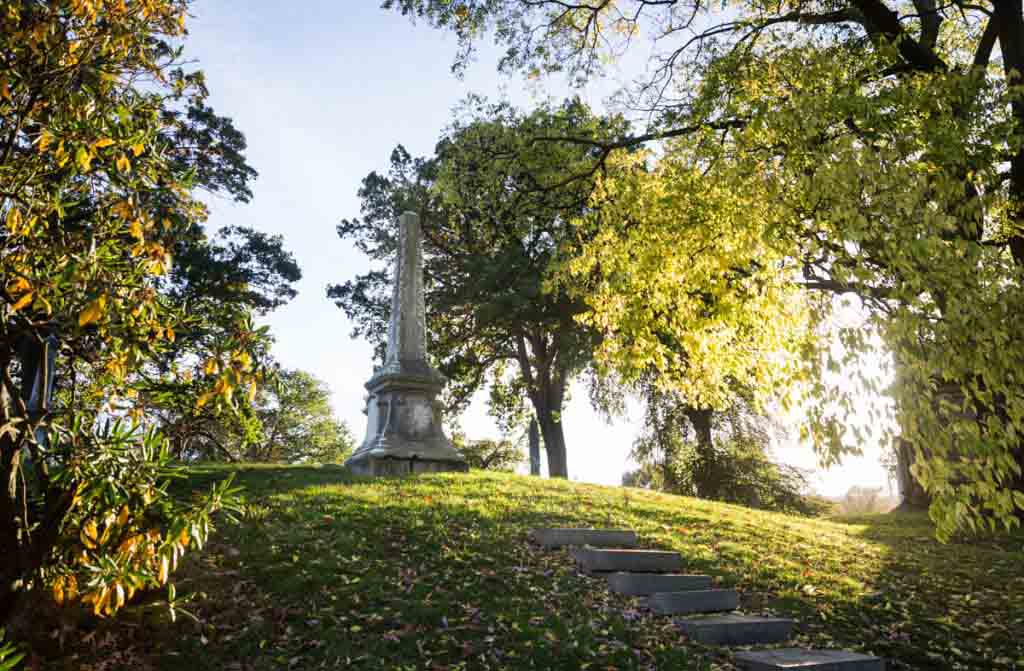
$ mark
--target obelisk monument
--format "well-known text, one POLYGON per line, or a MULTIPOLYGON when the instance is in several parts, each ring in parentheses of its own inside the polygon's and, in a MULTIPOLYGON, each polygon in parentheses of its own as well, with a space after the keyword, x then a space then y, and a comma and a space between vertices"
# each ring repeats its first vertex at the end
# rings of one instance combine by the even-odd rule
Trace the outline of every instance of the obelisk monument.
POLYGON ((367 431, 362 445, 344 464, 354 472, 369 475, 393 475, 409 473, 468 470, 466 462, 444 433, 442 425, 442 405, 437 399, 447 380, 427 362, 424 290, 419 215, 407 212, 400 216, 398 250, 395 270, 387 352, 383 366, 377 368, 365 387, 369 393, 366 401, 367 431))

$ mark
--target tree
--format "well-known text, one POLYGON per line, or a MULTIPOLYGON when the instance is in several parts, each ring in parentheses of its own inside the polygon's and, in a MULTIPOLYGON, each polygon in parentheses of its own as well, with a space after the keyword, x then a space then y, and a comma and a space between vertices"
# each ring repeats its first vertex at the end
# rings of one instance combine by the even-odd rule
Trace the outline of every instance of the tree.
POLYGON ((245 455, 247 459, 256 461, 341 463, 355 447, 351 432, 345 423, 335 418, 330 403, 330 390, 324 382, 304 371, 284 369, 278 372, 273 383, 264 387, 257 395, 255 412, 262 426, 262 434, 259 441, 250 445, 245 455))
POLYGON ((805 473, 787 465, 775 463, 767 456, 774 428, 770 419, 756 412, 748 399, 739 394, 731 406, 722 411, 692 407, 677 392, 661 390, 648 379, 639 391, 646 404, 643 430, 634 443, 631 457, 640 464, 639 470, 624 475, 624 484, 647 487, 678 494, 745 505, 752 507, 807 514, 817 511, 817 506, 807 498, 809 486, 805 473))
MULTIPOLYGON (((575 319, 585 308, 582 299, 548 283, 556 266, 575 255, 581 241, 567 221, 585 210, 593 188, 593 180, 564 180, 566 167, 590 165, 590 148, 528 141, 538 134, 560 134, 588 128, 597 136, 615 132, 622 122, 595 118, 579 100, 555 109, 542 108, 526 116, 507 106, 470 100, 469 121, 457 121, 438 144, 434 158, 413 160, 401 146, 392 153, 390 175, 369 174, 360 191, 363 218, 343 220, 337 231, 375 261, 387 262, 394 255, 396 218, 404 209, 420 212, 423 221, 424 267, 429 347, 440 371, 449 377, 452 409, 464 406, 475 391, 485 385, 490 386, 492 407, 512 425, 520 415, 524 398, 532 405, 543 439, 551 476, 568 477, 566 450, 561 414, 570 382, 590 364, 598 332, 575 319)), ((356 324, 353 335, 368 337, 382 354, 387 320, 390 274, 383 268, 330 288, 328 294, 356 324)))
MULTIPOLYGON (((252 174, 236 151, 244 145, 228 120, 217 118, 203 103, 206 93, 201 74, 179 66, 187 1, 159 0, 144 3, 104 2, 7 2, 0 16, 0 216, 6 224, 0 232, 0 461, 0 548, 0 623, 9 619, 23 593, 51 593, 58 602, 88 602, 97 615, 112 615, 138 589, 165 585, 182 552, 207 538, 212 513, 229 502, 228 484, 217 485, 208 497, 183 502, 167 493, 167 478, 174 473, 165 439, 128 419, 141 370, 165 358, 179 335, 201 328, 204 315, 186 313, 162 291, 174 263, 172 252, 196 239, 206 212, 194 189, 242 189, 252 174)), ((254 358, 266 342, 244 311, 235 311, 218 346, 224 364, 202 373, 195 386, 210 405, 237 406, 232 392, 256 382, 261 372, 254 358)))
MULTIPOLYGON (((845 431, 842 423, 857 405, 858 392, 825 385, 823 372, 846 366, 863 389, 879 391, 881 381, 864 369, 877 358, 875 334, 897 363, 897 383, 890 387, 911 474, 932 496, 931 514, 943 539, 959 529, 1017 525, 1024 503, 1023 396, 1019 380, 1024 344, 1014 317, 1024 306, 1024 145, 1019 140, 1024 103, 1015 80, 1024 69, 1024 21, 1020 4, 1001 1, 941 6, 928 0, 896 5, 879 0, 851 0, 847 3, 766 4, 757 0, 732 3, 728 15, 716 16, 712 7, 699 2, 642 0, 570 4, 549 0, 389 0, 383 4, 457 33, 462 64, 479 37, 492 32, 508 47, 502 67, 530 72, 567 71, 581 80, 599 71, 603 58, 631 47, 641 28, 648 29, 656 43, 647 76, 632 87, 631 104, 653 120, 646 132, 610 140, 573 132, 560 139, 593 147, 601 165, 612 164, 619 149, 661 139, 662 192, 652 188, 634 200, 635 225, 602 247, 632 249, 646 241, 666 265, 701 256, 700 241, 715 240, 723 247, 751 242, 765 250, 768 263, 739 254, 744 261, 707 274, 689 273, 689 291, 713 290, 722 276, 753 271, 778 292, 787 284, 819 294, 808 303, 812 324, 826 325, 839 296, 854 296, 864 306, 865 325, 839 331, 845 353, 841 362, 819 334, 787 349, 801 354, 805 366, 792 377, 810 393, 812 436, 826 463, 856 449, 865 438, 845 431), (686 214, 693 205, 709 208, 693 229, 666 228, 666 211, 686 214), (750 207, 746 219, 730 216, 737 202, 750 207)), ((611 290, 605 301, 593 303, 595 317, 610 332, 649 321, 642 301, 655 302, 669 289, 667 280, 630 305, 631 294, 611 290)), ((657 339, 635 337, 618 346, 619 365, 628 372, 661 352, 657 339)), ((720 314, 723 330, 742 325, 757 291, 738 297, 736 315, 720 314)), ((651 180, 635 169, 614 177, 615 188, 651 180)), ((682 341, 693 329, 688 319, 665 322, 682 341)), ((708 360, 730 361, 723 348, 708 360)))
POLYGON ((464 435, 456 433, 452 437, 453 442, 471 469, 502 471, 512 471, 525 459, 521 446, 512 440, 505 438, 496 440, 492 439, 485 439, 469 440, 464 435))
POLYGON ((881 487, 874 487, 852 486, 847 491, 839 503, 839 510, 841 514, 854 515, 862 515, 886 512, 891 506, 888 499, 881 496, 881 487))
MULTIPOLYGON (((204 458, 234 460, 245 454, 245 447, 259 439, 259 417, 248 408, 226 408, 222 405, 196 402, 205 392, 203 380, 208 371, 226 367, 230 359, 224 347, 238 327, 238 321, 269 313, 296 296, 293 284, 301 278, 301 272, 291 254, 284 249, 282 237, 269 235, 244 227, 225 227, 209 240, 201 231, 178 244, 175 266, 160 289, 161 295, 183 312, 193 316, 193 324, 177 333, 174 343, 149 365, 138 371, 135 385, 138 391, 131 409, 155 423, 170 440, 172 453, 180 459, 204 458)), ((257 362, 265 362, 264 371, 270 371, 270 341, 266 337, 251 354, 257 362)), ((245 199, 245 192, 235 192, 235 198, 245 199)))

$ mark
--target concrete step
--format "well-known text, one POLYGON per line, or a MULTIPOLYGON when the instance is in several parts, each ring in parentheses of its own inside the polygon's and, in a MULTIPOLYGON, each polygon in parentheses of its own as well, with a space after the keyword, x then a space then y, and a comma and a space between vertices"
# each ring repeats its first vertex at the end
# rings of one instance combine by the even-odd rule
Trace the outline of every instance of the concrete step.
POLYGON ((572 554, 577 564, 582 571, 590 573, 615 572, 642 572, 671 573, 678 572, 682 567, 682 559, 679 553, 651 550, 623 549, 602 549, 586 547, 575 549, 572 554))
POLYGON ((669 574, 617 572, 608 575, 609 588, 614 592, 629 596, 644 596, 660 592, 668 592, 692 590, 706 590, 712 588, 712 577, 704 575, 669 574))
POLYGON ((742 652, 735 653, 735 659, 739 666, 749 671, 775 671, 795 669, 802 671, 885 671, 885 662, 881 658, 839 650, 819 650, 792 648, 742 652))
POLYGON ((655 593, 646 598, 646 606, 655 613, 662 615, 669 615, 717 612, 735 610, 739 604, 739 594, 735 590, 725 589, 699 590, 655 593))
POLYGON ((529 539, 533 542, 546 547, 580 546, 587 545, 602 547, 613 547, 634 548, 638 546, 639 540, 635 532, 630 530, 608 529, 562 528, 539 528, 531 530, 528 534, 529 539))
POLYGON ((683 632, 691 639, 700 643, 720 645, 745 645, 778 643, 786 641, 791 638, 795 623, 793 619, 752 616, 731 613, 706 617, 685 618, 677 621, 683 632))

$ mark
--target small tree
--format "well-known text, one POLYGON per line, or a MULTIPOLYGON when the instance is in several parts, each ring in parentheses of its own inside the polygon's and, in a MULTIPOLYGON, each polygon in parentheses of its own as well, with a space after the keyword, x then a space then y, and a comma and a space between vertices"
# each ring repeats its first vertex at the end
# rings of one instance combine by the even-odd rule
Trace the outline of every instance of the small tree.
POLYGON ((452 441, 465 459, 470 468, 482 470, 507 471, 512 471, 525 460, 525 456, 522 447, 517 443, 507 438, 469 440, 460 434, 455 434, 452 441))
POLYGON ((336 418, 330 405, 330 391, 326 384, 309 373, 299 370, 282 370, 277 373, 273 382, 258 393, 255 405, 255 413, 261 423, 262 433, 260 440, 250 445, 244 453, 247 459, 258 461, 340 463, 354 450, 354 439, 347 425, 336 418))
POLYGON ((788 465, 775 463, 767 456, 772 434, 771 420, 753 410, 748 399, 738 394, 727 411, 717 411, 689 406, 677 393, 662 391, 651 383, 641 387, 646 406, 644 430, 634 443, 632 457, 640 464, 640 468, 624 475, 624 484, 658 489, 674 493, 768 509, 805 513, 816 512, 817 506, 807 499, 809 484, 804 472, 788 465))

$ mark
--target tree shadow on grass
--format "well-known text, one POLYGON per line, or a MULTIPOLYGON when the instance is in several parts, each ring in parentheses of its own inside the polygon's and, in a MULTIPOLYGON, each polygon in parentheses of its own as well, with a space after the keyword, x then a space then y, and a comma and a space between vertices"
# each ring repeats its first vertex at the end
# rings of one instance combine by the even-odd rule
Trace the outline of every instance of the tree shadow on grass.
MULTIPOLYGON (((351 476, 338 467, 240 468, 237 479, 254 514, 219 534, 217 542, 188 570, 183 588, 202 595, 195 603, 209 646, 193 635, 177 639, 157 632, 166 669, 186 655, 199 655, 195 668, 229 668, 227 659, 246 659, 245 669, 281 668, 296 660, 299 667, 420 668, 427 662, 465 668, 652 668, 699 669, 715 663, 729 669, 727 653, 687 643, 669 619, 640 613, 634 600, 610 594, 601 580, 578 575, 565 551, 544 551, 526 544, 526 531, 535 526, 604 526, 636 529, 647 547, 681 551, 688 572, 712 574, 719 585, 739 588, 746 612, 796 616, 799 645, 857 649, 889 658, 893 669, 1011 669, 1024 654, 1013 632, 1024 630, 1020 546, 1008 538, 992 543, 937 544, 926 518, 881 516, 832 520, 805 519, 644 491, 478 473, 371 479, 351 476)), ((204 487, 227 471, 213 468, 189 481, 204 487)))

